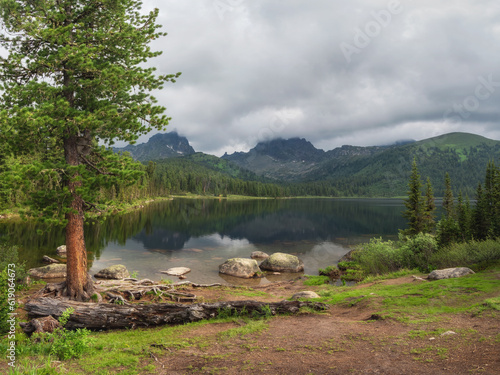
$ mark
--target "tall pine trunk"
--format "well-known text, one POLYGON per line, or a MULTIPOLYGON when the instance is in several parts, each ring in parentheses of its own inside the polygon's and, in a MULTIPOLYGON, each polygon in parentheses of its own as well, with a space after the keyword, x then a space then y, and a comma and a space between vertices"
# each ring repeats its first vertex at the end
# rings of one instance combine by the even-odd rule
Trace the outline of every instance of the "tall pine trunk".
MULTIPOLYGON (((68 188, 72 196, 71 209, 66 215, 67 223, 65 230, 66 234, 67 260, 67 274, 66 285, 68 297, 77 301, 88 301, 94 289, 92 281, 87 272, 87 256, 84 235, 84 203, 77 190, 83 185, 79 179, 79 175, 76 171, 68 181, 68 188)), ((64 140, 64 144, 65 158, 68 165, 72 166, 76 166, 80 164, 77 145, 77 136, 70 136, 64 140)))

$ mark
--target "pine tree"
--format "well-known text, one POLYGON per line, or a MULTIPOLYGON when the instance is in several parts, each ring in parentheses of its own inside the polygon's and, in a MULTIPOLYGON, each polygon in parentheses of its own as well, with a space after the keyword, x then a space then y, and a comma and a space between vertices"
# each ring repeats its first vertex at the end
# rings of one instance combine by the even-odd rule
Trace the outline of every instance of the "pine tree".
POLYGON ((437 226, 437 241, 440 247, 456 242, 460 239, 460 231, 459 224, 456 218, 456 214, 454 204, 454 199, 451 184, 451 180, 447 172, 445 175, 445 192, 442 204, 445 211, 445 215, 439 222, 437 226))
POLYGON ((415 235, 425 230, 424 218, 424 203, 421 191, 422 184, 420 178, 420 176, 415 158, 412 163, 412 168, 410 178, 408 185, 409 186, 408 197, 405 201, 406 210, 403 214, 408 220, 408 229, 402 232, 409 235, 415 235))
POLYGON ((466 197, 465 203, 461 192, 460 191, 458 198, 457 217, 458 215, 458 225, 460 229, 460 235, 463 242, 468 241, 472 239, 472 214, 469 197, 466 197))
POLYGON ((452 190, 451 185, 451 181, 450 177, 448 173, 446 173, 445 176, 445 191, 443 199, 442 205, 445 210, 447 218, 451 218, 455 216, 454 203, 454 199, 452 190))
POLYGON ((0 76, 2 95, 0 118, 0 143, 8 144, 11 152, 16 155, 39 152, 44 156, 40 160, 23 168, 26 178, 35 181, 51 181, 55 189, 31 193, 31 207, 34 214, 50 222, 64 223, 66 230, 67 260, 68 273, 66 284, 69 297, 78 300, 87 300, 94 289, 87 273, 87 261, 84 237, 84 212, 93 207, 93 201, 101 186, 115 183, 120 197, 124 187, 137 179, 141 170, 128 159, 115 154, 98 144, 98 140, 112 146, 114 140, 131 141, 153 129, 164 129, 169 120, 150 92, 161 88, 164 83, 175 80, 178 75, 155 76, 154 68, 145 68, 142 64, 160 53, 151 51, 149 43, 165 34, 158 31, 157 19, 158 9, 143 15, 140 11, 141 2, 136 0, 57 0, 0 0, 1 20, 5 33, 0 35, 0 45, 8 51, 8 56, 0 59, 0 76))
POLYGON ((475 239, 479 240, 483 240, 487 238, 490 224, 488 216, 488 204, 481 184, 478 185, 476 192, 476 204, 475 208, 473 212, 473 234, 475 239))
POLYGON ((425 233, 432 233, 436 225, 435 220, 435 211, 436 209, 435 200, 431 183, 430 179, 428 176, 425 188, 426 192, 425 196, 423 217, 424 225, 423 223, 425 233))

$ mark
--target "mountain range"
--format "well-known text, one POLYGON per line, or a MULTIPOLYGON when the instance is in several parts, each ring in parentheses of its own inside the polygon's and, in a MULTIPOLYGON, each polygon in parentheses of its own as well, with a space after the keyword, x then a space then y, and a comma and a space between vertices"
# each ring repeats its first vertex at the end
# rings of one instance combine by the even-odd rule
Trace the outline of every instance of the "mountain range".
POLYGON ((185 137, 179 136, 177 132, 170 132, 168 133, 161 133, 153 135, 148 141, 148 142, 136 145, 131 145, 121 148, 114 148, 114 152, 128 152, 135 160, 140 161, 158 160, 167 158, 187 156, 196 153, 185 137))
POLYGON ((423 181, 429 176, 437 196, 443 195, 444 187, 444 174, 448 172, 456 190, 473 197, 478 183, 484 181, 484 174, 488 161, 500 159, 500 141, 492 140, 478 135, 466 133, 451 133, 420 141, 406 141, 391 145, 366 147, 345 145, 328 151, 318 149, 304 138, 276 139, 259 143, 248 152, 227 153, 220 158, 210 155, 195 152, 186 138, 174 132, 154 135, 147 143, 114 150, 130 152, 135 159, 141 161, 168 159, 173 157, 186 159, 186 162, 226 173, 232 177, 288 184, 325 183, 349 194, 360 196, 405 196, 412 160, 416 159, 423 181))

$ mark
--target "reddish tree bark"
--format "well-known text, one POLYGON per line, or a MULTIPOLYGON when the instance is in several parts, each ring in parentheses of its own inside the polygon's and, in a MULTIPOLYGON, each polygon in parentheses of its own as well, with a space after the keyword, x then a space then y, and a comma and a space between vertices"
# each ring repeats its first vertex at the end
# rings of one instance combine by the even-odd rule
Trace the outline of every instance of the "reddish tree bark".
MULTIPOLYGON (((88 301, 94 290, 93 283, 87 271, 87 256, 84 235, 84 203, 77 190, 83 185, 79 179, 79 175, 76 171, 68 181, 68 187, 72 197, 72 201, 70 205, 71 209, 66 215, 67 223, 65 231, 66 236, 67 258, 67 278, 66 280, 67 296, 77 301, 88 301)), ((64 147, 66 162, 72 166, 76 166, 80 164, 76 136, 70 136, 64 140, 64 147)))

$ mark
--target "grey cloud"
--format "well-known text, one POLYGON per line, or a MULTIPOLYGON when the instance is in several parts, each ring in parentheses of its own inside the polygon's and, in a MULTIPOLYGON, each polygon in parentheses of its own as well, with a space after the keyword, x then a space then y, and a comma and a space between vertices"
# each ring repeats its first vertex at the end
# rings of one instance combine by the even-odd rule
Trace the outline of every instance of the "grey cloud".
POLYGON ((270 0, 189 0, 144 0, 145 7, 160 7, 160 22, 169 36, 155 43, 155 48, 165 51, 162 56, 150 62, 162 72, 184 72, 177 83, 168 86, 156 96, 172 118, 171 127, 188 137, 196 150, 219 154, 253 146, 255 142, 274 135, 285 138, 295 136, 305 137, 319 147, 330 149, 345 143, 365 145, 390 142, 404 137, 420 139, 452 131, 467 131, 498 139, 498 133, 500 87, 495 86, 487 99, 474 99, 480 78, 493 77, 493 82, 500 82, 500 53, 496 47, 500 41, 500 6, 494 1, 453 0, 442 2, 425 0, 400 2, 401 11, 391 15, 386 25, 379 25, 379 33, 373 24, 395 1, 341 0, 286 1, 270 0), (348 62, 341 48, 342 42, 354 45, 357 33, 371 30, 373 37, 348 62), (468 100, 471 111, 457 112, 456 108, 468 100), (213 5, 227 4, 222 18, 213 5), (276 127, 276 118, 282 114, 282 126, 276 127))

